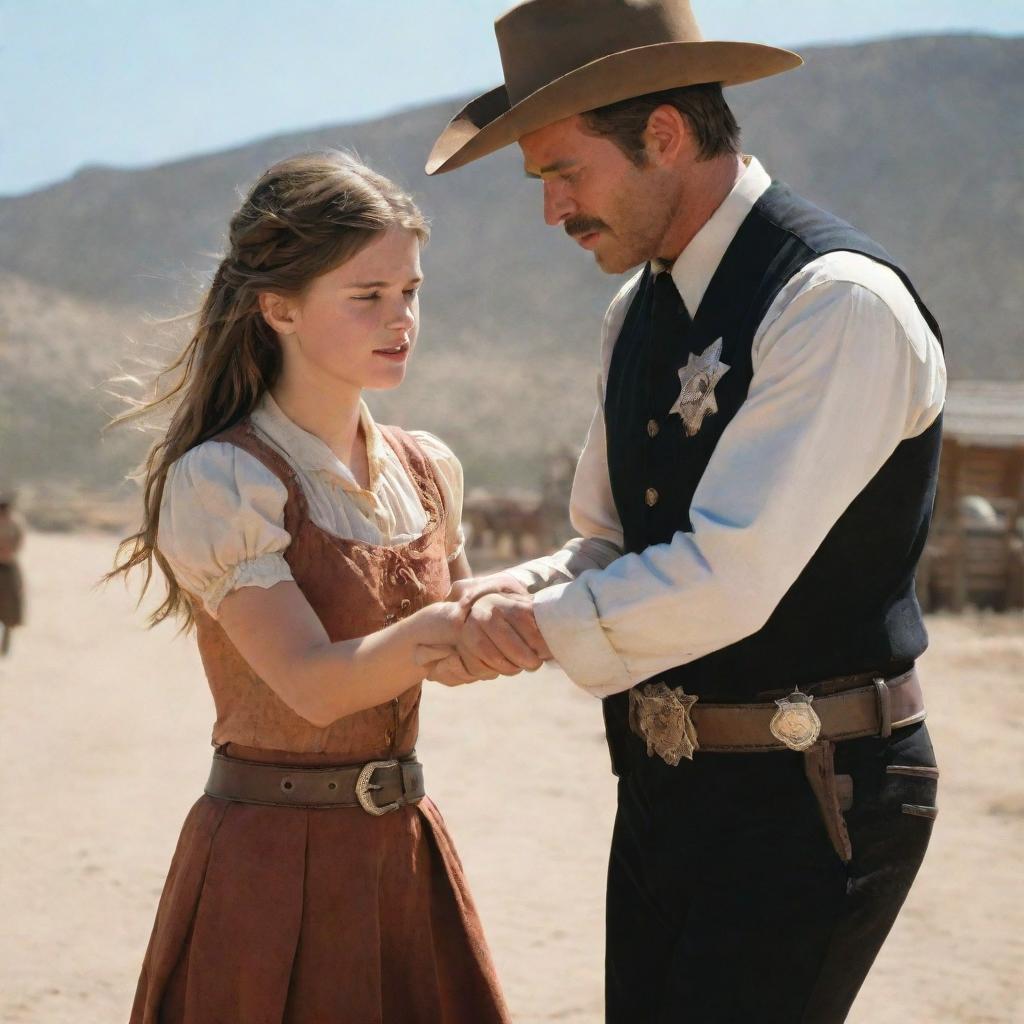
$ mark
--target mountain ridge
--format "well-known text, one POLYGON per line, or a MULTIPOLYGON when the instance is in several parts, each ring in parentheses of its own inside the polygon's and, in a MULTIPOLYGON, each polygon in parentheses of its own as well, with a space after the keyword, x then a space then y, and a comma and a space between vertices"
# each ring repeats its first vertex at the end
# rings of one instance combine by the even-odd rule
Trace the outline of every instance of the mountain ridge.
MULTIPOLYGON (((32 386, 66 402, 69 382, 96 387, 96 360, 114 366, 126 357, 125 335, 140 333, 141 314, 168 315, 193 307, 213 266, 239 192, 273 161, 300 149, 349 147, 414 191, 435 227, 426 252, 422 342, 407 383, 399 392, 373 396, 374 410, 385 419, 434 430, 463 456, 471 482, 533 483, 548 448, 580 445, 592 410, 601 314, 622 281, 602 275, 583 251, 542 223, 539 188, 524 178, 515 146, 451 174, 428 180, 421 169, 433 138, 464 100, 455 99, 365 122, 298 131, 143 169, 88 167, 65 181, 22 196, 0 198, 0 272, 29 286, 79 302, 55 330, 80 331, 96 349, 86 371, 72 360, 51 359, 52 387, 35 375, 32 386)), ((953 34, 808 49, 805 69, 728 93, 744 131, 745 148, 796 190, 867 231, 904 264, 945 329, 952 377, 1022 377, 1024 191, 1019 171, 1024 155, 1024 38, 953 34)), ((0 387, 0 431, 11 440, 1 457, 29 475, 47 470, 31 417, 45 414, 45 401, 10 418, 11 397, 0 387)), ((5 365, 17 388, 34 334, 0 293, 0 344, 11 351, 5 365)), ((69 460, 86 475, 111 480, 119 467, 89 435, 95 422, 81 421, 79 457, 69 460)))

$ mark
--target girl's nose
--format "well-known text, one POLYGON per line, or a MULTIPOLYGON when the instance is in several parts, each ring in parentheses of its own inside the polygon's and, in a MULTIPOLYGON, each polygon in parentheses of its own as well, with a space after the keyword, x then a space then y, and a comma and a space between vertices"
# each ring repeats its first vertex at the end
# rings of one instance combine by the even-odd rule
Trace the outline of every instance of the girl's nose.
POLYGON ((392 318, 387 325, 387 329, 403 330, 407 330, 415 326, 416 320, 413 310, 410 304, 403 302, 402 306, 397 310, 392 318))

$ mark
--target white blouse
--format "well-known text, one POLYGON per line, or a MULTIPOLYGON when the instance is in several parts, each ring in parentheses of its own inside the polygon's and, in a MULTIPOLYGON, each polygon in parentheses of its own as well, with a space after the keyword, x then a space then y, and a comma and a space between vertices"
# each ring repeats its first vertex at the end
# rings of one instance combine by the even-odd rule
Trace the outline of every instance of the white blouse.
MULTIPOLYGON (((292 539, 283 526, 287 488, 256 458, 231 443, 207 441, 188 451, 170 467, 161 504, 157 546, 170 565, 180 586, 201 600, 207 611, 215 617, 223 599, 235 589, 250 586, 265 588, 293 578, 283 554, 292 539)), ((297 474, 314 524, 334 536, 374 545, 397 546, 421 537, 429 521, 416 487, 374 421, 365 403, 361 403, 361 421, 367 445, 370 487, 362 489, 349 468, 319 439, 289 420, 268 393, 250 417, 260 436, 283 455, 297 474)), ((450 449, 431 433, 411 431, 434 468, 447 512, 446 548, 451 561, 464 550, 462 526, 463 478, 461 465, 450 449)))

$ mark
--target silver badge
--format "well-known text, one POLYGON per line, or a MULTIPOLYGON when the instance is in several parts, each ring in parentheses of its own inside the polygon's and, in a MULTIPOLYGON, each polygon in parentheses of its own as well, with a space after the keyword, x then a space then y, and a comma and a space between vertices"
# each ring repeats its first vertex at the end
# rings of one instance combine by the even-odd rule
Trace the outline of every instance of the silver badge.
POLYGON ((810 748, 818 739, 821 729, 821 721, 811 706, 813 697, 803 693, 797 689, 788 697, 776 701, 778 708, 770 723, 770 730, 773 736, 792 750, 801 752, 810 748))
POLYGON ((718 409, 714 391, 717 384, 731 367, 721 361, 721 357, 724 339, 720 338, 699 355, 690 354, 686 365, 678 370, 681 388, 679 397, 669 411, 669 415, 676 414, 682 419, 687 436, 695 436, 699 431, 706 416, 717 413, 718 409))
POLYGON ((682 758, 693 759, 693 754, 699 747, 696 729, 691 719, 691 710, 699 697, 685 694, 682 688, 670 689, 663 681, 631 690, 629 718, 632 731, 646 741, 648 756, 657 755, 674 768, 682 758))

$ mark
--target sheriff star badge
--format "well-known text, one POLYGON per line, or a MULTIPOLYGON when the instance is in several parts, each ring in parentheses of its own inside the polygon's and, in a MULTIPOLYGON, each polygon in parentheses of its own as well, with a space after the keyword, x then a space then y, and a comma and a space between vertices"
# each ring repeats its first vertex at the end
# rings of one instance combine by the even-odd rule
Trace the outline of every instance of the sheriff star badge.
POLYGON ((678 370, 681 388, 679 396, 669 411, 669 415, 679 415, 683 423, 687 436, 695 436, 699 431, 706 416, 716 413, 718 409, 714 391, 717 384, 729 370, 729 366, 721 361, 721 357, 724 339, 720 338, 699 355, 690 354, 686 365, 678 370))

